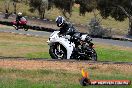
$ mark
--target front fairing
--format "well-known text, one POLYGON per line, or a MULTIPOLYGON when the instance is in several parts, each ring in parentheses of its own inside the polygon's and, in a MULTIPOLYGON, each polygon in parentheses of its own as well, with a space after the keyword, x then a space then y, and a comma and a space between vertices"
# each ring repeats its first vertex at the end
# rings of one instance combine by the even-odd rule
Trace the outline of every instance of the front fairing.
POLYGON ((59 43, 65 47, 67 51, 67 59, 70 59, 70 57, 75 46, 75 44, 69 41, 69 39, 64 36, 59 37, 58 33, 60 32, 58 31, 54 31, 56 32, 53 32, 50 36, 49 40, 47 42, 49 46, 53 45, 55 43, 59 43))

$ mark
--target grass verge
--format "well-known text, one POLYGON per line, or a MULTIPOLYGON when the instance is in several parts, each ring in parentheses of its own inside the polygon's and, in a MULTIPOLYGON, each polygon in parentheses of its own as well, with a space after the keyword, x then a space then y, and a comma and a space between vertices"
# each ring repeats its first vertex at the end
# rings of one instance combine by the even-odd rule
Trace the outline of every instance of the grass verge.
POLYGON ((12 57, 21 57, 36 58, 50 58, 48 54, 48 46, 46 42, 48 38, 46 37, 37 37, 22 35, 16 34, 4 33, 0 33, 0 54, 1 56, 12 57))
POLYGON ((117 46, 106 44, 97 43, 94 45, 97 45, 96 50, 97 51, 99 60, 104 61, 110 61, 123 62, 121 61, 126 62, 132 62, 132 58, 131 60, 132 56, 132 48, 127 47, 117 46))
MULTIPOLYGON (((44 69, 38 70, 27 70, 11 69, 5 69, 1 68, 0 71, 0 88, 84 88, 79 84, 79 80, 81 77, 81 73, 77 72, 73 73, 63 70, 48 70, 44 69)), ((108 74, 101 72, 97 73, 93 70, 92 69, 92 74, 90 76, 91 79, 94 80, 100 79, 105 80, 110 79, 108 80, 117 79, 125 79, 132 80, 132 75, 123 75, 123 74, 118 72, 118 75, 116 69, 112 74, 108 74), (95 76, 96 74, 96 78, 95 76)), ((128 86, 89 86, 85 88, 88 88, 120 88, 131 88, 132 86, 132 85, 128 86)), ((91 71, 90 68, 89 69, 88 67, 89 71, 91 71)))

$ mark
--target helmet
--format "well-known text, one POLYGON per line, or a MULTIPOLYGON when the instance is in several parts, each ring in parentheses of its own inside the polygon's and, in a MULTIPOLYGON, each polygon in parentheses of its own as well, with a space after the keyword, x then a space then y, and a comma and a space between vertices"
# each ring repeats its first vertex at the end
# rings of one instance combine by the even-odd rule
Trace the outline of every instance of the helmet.
POLYGON ((20 12, 17 14, 20 16, 23 14, 20 12))
POLYGON ((62 16, 58 16, 56 19, 57 26, 60 27, 62 26, 65 21, 65 20, 62 16))

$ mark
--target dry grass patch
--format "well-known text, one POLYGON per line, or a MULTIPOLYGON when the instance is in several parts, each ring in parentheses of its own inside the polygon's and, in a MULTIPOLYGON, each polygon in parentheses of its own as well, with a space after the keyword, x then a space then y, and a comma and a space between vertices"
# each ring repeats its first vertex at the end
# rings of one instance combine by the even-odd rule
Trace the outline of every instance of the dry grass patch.
POLYGON ((1 56, 8 56, 6 57, 11 56, 22 57, 27 56, 25 55, 29 53, 42 52, 47 52, 48 50, 48 46, 46 42, 48 38, 46 37, 37 37, 22 35, 16 34, 4 33, 0 33, 0 41, 1 39, 0 44, 0 52, 1 56))
POLYGON ((34 70, 41 69, 54 70, 52 71, 58 70, 66 72, 75 73, 80 73, 80 72, 82 68, 87 69, 91 72, 97 72, 97 74, 101 72, 101 74, 103 73, 108 74, 112 74, 113 72, 120 73, 127 75, 132 75, 131 72, 132 74, 132 65, 122 64, 124 65, 120 64, 100 64, 102 63, 98 64, 94 63, 78 62, 80 61, 76 62, 69 62, 53 61, 43 61, 27 60, 0 60, 0 68, 10 68, 21 69, 34 70))
POLYGON ((88 69, 89 69, 91 73, 96 72, 95 75, 98 75, 102 74, 106 75, 110 75, 114 74, 112 75, 120 74, 124 75, 125 77, 125 75, 130 76, 132 76, 131 72, 132 74, 132 65, 127 65, 123 64, 125 65, 115 64, 116 65, 108 64, 98 64, 100 65, 95 65, 91 67, 88 67, 88 69), (94 69, 93 70, 93 68, 94 68, 94 69))

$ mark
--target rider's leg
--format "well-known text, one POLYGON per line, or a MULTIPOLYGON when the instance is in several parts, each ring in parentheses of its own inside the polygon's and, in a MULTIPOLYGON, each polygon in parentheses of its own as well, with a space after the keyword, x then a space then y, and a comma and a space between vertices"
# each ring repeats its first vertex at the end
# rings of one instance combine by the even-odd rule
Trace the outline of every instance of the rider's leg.
POLYGON ((19 21, 16 21, 16 26, 18 31, 19 24, 19 21))

